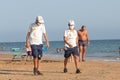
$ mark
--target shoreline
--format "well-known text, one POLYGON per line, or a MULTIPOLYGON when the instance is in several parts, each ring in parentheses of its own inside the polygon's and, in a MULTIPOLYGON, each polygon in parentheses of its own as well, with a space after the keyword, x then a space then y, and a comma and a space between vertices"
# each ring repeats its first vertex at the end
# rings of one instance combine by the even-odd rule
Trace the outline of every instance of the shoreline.
MULTIPOLYGON (((86 56, 86 60, 91 61, 101 61, 114 62, 120 62, 120 56, 86 56)), ((49 54, 43 53, 43 57, 41 58, 55 59, 53 60, 58 59, 61 60, 59 59, 64 59, 64 54, 49 54)), ((11 55, 12 57, 13 53, 14 52, 0 52, 0 55, 11 55)), ((25 52, 21 54, 23 55, 28 55, 25 53, 25 52)))

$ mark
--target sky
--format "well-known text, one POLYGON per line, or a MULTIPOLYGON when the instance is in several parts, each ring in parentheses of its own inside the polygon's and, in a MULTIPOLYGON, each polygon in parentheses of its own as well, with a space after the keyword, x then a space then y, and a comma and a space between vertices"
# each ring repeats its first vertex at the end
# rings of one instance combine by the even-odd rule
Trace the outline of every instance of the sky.
POLYGON ((75 28, 76 30, 80 29, 82 25, 86 25, 89 35, 90 40, 95 40, 114 39, 120 39, 120 0, 0 0, 0 42, 21 42, 25 41, 25 39, 28 29, 29 25, 35 21, 36 16, 43 16, 45 23, 47 34, 50 42, 51 41, 58 41, 63 40, 64 31, 67 29, 68 29, 68 24, 67 26, 69 20, 74 20, 75 22, 75 28))

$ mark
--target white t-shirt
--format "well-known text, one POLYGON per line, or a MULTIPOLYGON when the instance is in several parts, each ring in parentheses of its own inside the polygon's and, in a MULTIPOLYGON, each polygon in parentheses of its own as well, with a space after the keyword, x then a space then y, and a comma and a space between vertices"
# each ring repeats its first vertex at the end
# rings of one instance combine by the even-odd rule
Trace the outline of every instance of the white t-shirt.
POLYGON ((38 45, 43 44, 42 39, 43 32, 44 33, 46 33, 45 26, 46 25, 42 24, 39 26, 36 24, 34 23, 30 25, 29 28, 28 32, 30 32, 30 38, 29 36, 30 44, 34 44, 38 45))
MULTIPOLYGON (((65 30, 65 34, 63 35, 67 38, 67 42, 73 46, 73 47, 77 46, 76 41, 77 35, 77 31, 75 29, 72 33, 70 30, 65 30)), ((68 47, 70 47, 66 44, 65 42, 65 46, 68 47)))

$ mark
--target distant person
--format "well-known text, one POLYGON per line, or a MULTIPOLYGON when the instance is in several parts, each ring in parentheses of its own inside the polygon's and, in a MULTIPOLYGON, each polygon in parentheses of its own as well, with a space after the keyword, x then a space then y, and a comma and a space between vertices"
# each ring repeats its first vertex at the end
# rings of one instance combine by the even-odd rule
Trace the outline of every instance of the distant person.
POLYGON ((32 52, 31 47, 28 43, 28 47, 26 47, 26 51, 27 55, 26 57, 26 61, 28 61, 28 57, 30 61, 32 58, 32 53, 31 55, 32 52))
POLYGON ((64 62, 64 73, 68 72, 67 71, 67 63, 70 56, 73 55, 76 69, 76 73, 80 73, 80 71, 78 65, 78 55, 79 57, 78 49, 77 44, 78 46, 78 37, 77 32, 74 28, 75 24, 73 20, 70 20, 68 23, 69 29, 67 30, 65 30, 64 37, 65 48, 65 52, 64 57, 65 57, 64 62))
POLYGON ((29 26, 29 28, 26 38, 26 47, 29 47, 29 41, 31 46, 33 59, 34 64, 34 68, 33 71, 34 75, 42 75, 42 74, 39 70, 40 67, 39 64, 40 66, 39 61, 41 59, 42 55, 42 46, 43 48, 42 35, 43 35, 46 41, 46 46, 49 47, 48 36, 47 36, 45 27, 43 17, 41 16, 37 16, 36 19, 36 21, 29 26))
POLYGON ((78 29, 78 38, 79 36, 78 40, 79 38, 78 44, 79 42, 79 49, 80 61, 83 62, 85 61, 86 51, 86 46, 90 45, 89 44, 89 42, 88 33, 85 25, 83 25, 79 31, 78 29))

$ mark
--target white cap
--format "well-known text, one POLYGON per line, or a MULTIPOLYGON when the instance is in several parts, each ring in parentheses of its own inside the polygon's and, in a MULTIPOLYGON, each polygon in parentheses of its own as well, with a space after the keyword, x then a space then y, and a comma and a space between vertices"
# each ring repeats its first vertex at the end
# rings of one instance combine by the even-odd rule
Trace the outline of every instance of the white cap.
POLYGON ((43 17, 42 16, 37 16, 36 19, 37 20, 39 21, 37 22, 44 23, 43 17))
POLYGON ((75 25, 75 24, 74 20, 71 20, 67 23, 70 25, 75 25))

